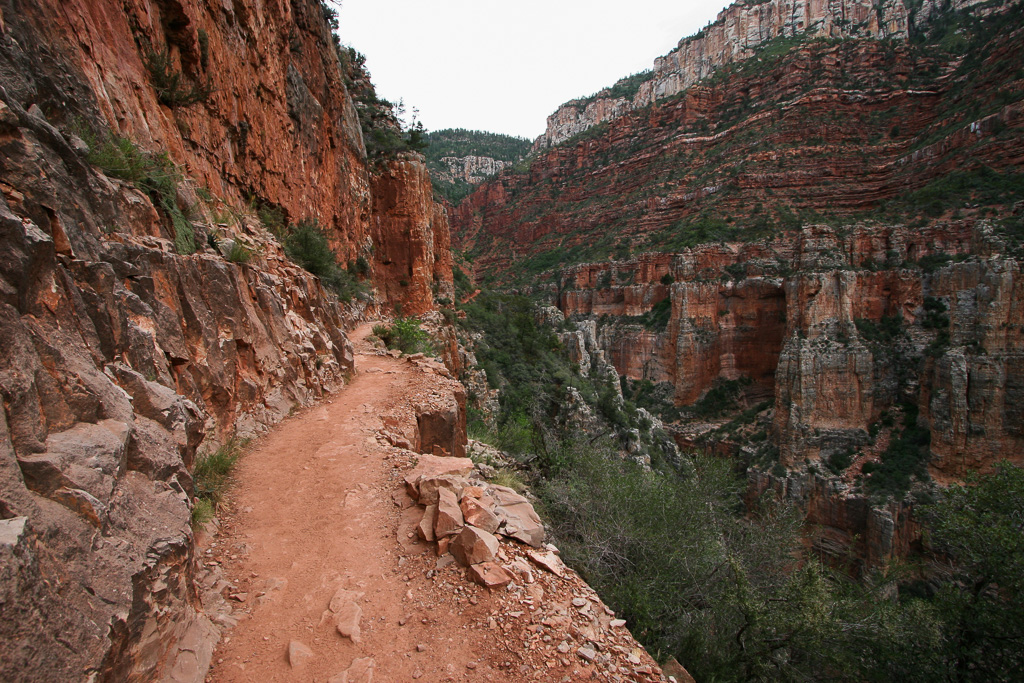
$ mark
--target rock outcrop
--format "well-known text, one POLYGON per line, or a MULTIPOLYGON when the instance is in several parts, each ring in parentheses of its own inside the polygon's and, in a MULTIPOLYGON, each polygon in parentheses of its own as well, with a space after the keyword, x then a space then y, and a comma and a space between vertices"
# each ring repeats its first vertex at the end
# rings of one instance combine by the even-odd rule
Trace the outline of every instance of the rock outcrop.
MULTIPOLYGON (((0 361, 0 517, 5 560, 0 678, 15 680, 203 680, 216 631, 202 611, 195 582, 190 514, 195 458, 230 436, 250 437, 343 384, 354 359, 345 333, 367 302, 341 303, 312 275, 291 262, 255 214, 276 214, 279 224, 317 219, 342 264, 363 256, 382 303, 414 313, 430 310, 435 296, 453 296, 446 212, 434 203, 423 161, 415 155, 368 159, 357 106, 347 92, 344 51, 336 47, 321 2, 309 1, 211 4, 190 0, 128 2, 0 4, 0 336, 5 350, 0 361), (111 153, 141 166, 126 169, 111 153)), ((453 449, 466 428, 456 403, 440 416, 462 433, 440 447, 453 449)))
MULTIPOLYGON (((917 539, 920 529, 901 500, 876 508, 852 483, 865 462, 876 462, 885 445, 874 446, 886 415, 909 401, 920 414, 918 424, 930 432, 930 478, 941 483, 962 479, 969 470, 987 471, 1001 459, 1022 462, 1024 435, 1019 428, 1019 390, 1024 372, 1023 341, 1015 303, 1020 297, 1019 259, 1005 254, 1006 245, 985 222, 959 221, 926 230, 861 224, 840 230, 814 225, 793 236, 749 244, 708 245, 678 254, 651 254, 630 260, 577 266, 563 271, 557 306, 575 321, 579 338, 594 341, 566 344, 574 355, 607 358, 620 376, 667 386, 676 406, 691 406, 724 379, 750 381, 746 408, 766 399, 771 418, 768 436, 787 475, 754 470, 752 492, 774 489, 804 505, 810 521, 831 534, 826 556, 858 557, 872 565, 906 553, 917 539), (820 474, 833 458, 855 452, 849 476, 838 482, 820 474), (946 264, 926 273, 919 264, 937 260, 946 264), (664 318, 651 317, 660 307, 664 318)), ((760 448, 741 439, 716 452, 756 455, 760 448)), ((694 446, 688 435, 680 445, 694 446)))
POLYGON ((475 185, 496 174, 506 167, 511 166, 512 162, 498 160, 490 157, 474 155, 469 155, 464 157, 441 157, 440 162, 448 168, 447 173, 440 174, 440 179, 452 182, 459 180, 475 185))

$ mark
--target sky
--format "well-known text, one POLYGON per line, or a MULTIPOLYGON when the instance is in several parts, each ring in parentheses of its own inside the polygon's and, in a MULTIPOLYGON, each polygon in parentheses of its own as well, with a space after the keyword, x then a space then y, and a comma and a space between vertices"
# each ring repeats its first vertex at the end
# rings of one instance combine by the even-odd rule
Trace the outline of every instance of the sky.
POLYGON ((343 0, 338 13, 340 40, 366 55, 366 64, 379 95, 393 102, 403 99, 409 120, 414 107, 426 129, 467 128, 534 138, 544 131, 547 116, 565 101, 593 93, 627 75, 653 67, 653 59, 672 50, 680 41, 709 23, 727 3, 721 0, 343 0))

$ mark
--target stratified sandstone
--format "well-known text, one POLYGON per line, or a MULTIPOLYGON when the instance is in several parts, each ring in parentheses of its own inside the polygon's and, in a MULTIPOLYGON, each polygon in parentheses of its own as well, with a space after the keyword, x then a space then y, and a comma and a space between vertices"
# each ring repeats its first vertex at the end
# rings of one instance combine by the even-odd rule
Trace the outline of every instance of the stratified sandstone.
MULTIPOLYGON (((867 0, 842 0, 838 2, 821 0, 770 0, 766 2, 737 2, 722 10, 714 21, 692 36, 684 38, 673 51, 655 60, 650 74, 637 88, 635 93, 627 97, 613 97, 609 89, 601 91, 591 98, 566 102, 547 118, 547 129, 534 143, 534 151, 552 147, 596 125, 680 93, 720 69, 754 56, 759 48, 776 39, 793 38, 863 39, 868 38, 904 40, 915 30, 919 33, 927 30, 933 21, 949 13, 970 9, 982 4, 982 0, 960 0, 943 4, 929 0, 910 8, 901 0, 874 2, 867 0)), ((983 15, 999 12, 1014 4, 1014 0, 985 4, 983 15)))

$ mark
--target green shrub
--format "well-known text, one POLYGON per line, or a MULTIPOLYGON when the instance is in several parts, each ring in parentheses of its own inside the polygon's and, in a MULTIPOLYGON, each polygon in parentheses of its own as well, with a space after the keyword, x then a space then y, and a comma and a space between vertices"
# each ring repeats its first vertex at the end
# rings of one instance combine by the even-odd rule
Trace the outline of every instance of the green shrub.
POLYGON ((350 273, 339 266, 325 234, 316 221, 304 220, 290 229, 284 241, 284 248, 287 256, 309 272, 319 277, 325 287, 331 290, 344 302, 365 294, 367 289, 365 284, 359 281, 350 273))
POLYGON ((743 388, 751 384, 751 380, 745 377, 735 380, 717 380, 704 396, 690 407, 691 412, 698 418, 714 418, 739 408, 738 400, 742 393, 743 388))
POLYGON ((909 402, 902 405, 904 416, 901 432, 892 434, 889 446, 877 463, 869 462, 864 465, 862 472, 872 475, 867 479, 867 489, 878 496, 893 496, 900 499, 909 489, 913 479, 924 481, 928 479, 927 464, 930 458, 930 448, 931 432, 927 427, 918 425, 918 408, 916 403, 909 402))
POLYGON ((880 343, 890 343, 904 336, 902 316, 898 314, 894 316, 884 316, 877 322, 862 318, 855 319, 855 325, 861 337, 866 341, 880 343))
POLYGON ((212 93, 212 88, 208 82, 204 81, 196 82, 189 79, 179 71, 175 69, 168 50, 164 49, 160 51, 151 50, 146 53, 144 60, 159 101, 170 107, 181 107, 206 101, 212 93))
POLYGON ((245 264, 250 262, 252 258, 252 251, 238 241, 234 241, 228 253, 225 258, 230 262, 238 264, 245 264))
POLYGON ((233 437, 213 453, 200 454, 196 460, 193 473, 195 499, 192 514, 192 521, 194 528, 203 525, 213 517, 224 495, 232 480, 232 472, 248 441, 233 437))
POLYGON ((398 317, 390 326, 378 324, 373 327, 373 334, 379 337, 389 349, 397 349, 406 354, 423 353, 432 356, 435 352, 429 334, 420 327, 420 321, 414 317, 398 317))
POLYGON ((82 125, 75 131, 89 146, 88 161, 103 170, 107 175, 130 182, 148 194, 157 206, 169 216, 173 227, 175 247, 179 254, 186 255, 194 253, 196 249, 193 225, 177 205, 177 190, 184 177, 165 152, 156 154, 145 151, 128 138, 109 135, 101 137, 82 125))

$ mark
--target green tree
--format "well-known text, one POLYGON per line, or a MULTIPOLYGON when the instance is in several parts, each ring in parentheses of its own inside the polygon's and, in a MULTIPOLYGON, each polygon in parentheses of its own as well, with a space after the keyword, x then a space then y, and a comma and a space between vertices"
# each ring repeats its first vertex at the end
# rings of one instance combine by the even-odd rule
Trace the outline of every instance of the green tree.
POLYGON ((1024 469, 1004 462, 989 476, 971 476, 965 485, 949 487, 943 501, 928 507, 933 549, 947 558, 952 580, 945 583, 936 595, 935 602, 944 620, 949 681, 1001 681, 1018 680, 1024 668, 1024 469))

